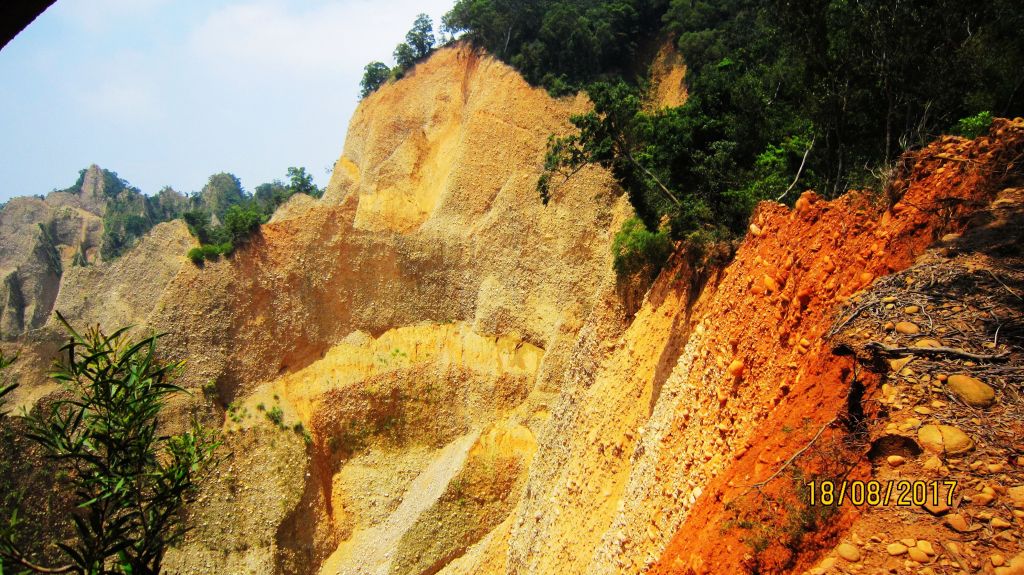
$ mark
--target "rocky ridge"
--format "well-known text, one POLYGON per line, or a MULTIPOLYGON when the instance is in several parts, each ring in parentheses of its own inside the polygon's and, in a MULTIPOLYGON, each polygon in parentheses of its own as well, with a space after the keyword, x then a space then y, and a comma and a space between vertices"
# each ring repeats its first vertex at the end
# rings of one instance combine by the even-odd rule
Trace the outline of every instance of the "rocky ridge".
MULTIPOLYGON (((568 130, 567 115, 586 108, 585 99, 553 100, 495 60, 460 46, 445 49, 360 104, 324 200, 294 199, 232 258, 194 267, 183 255, 190 239, 180 223, 162 224, 120 261, 69 274, 54 301, 74 321, 166 331, 165 352, 190 360, 184 380, 195 395, 174 409, 223 427, 228 457, 189 512, 193 532, 165 561, 169 573, 610 573, 875 572, 885 569, 985 572, 1010 568, 1020 550, 1020 517, 1013 508, 1020 480, 1015 372, 987 372, 991 363, 906 352, 951 345, 975 355, 1009 354, 1004 366, 1019 366, 1019 282, 1012 223, 1021 199, 1010 181, 1024 142, 1024 122, 1000 120, 979 140, 946 139, 906 157, 889 202, 862 192, 828 202, 808 191, 790 208, 770 202, 759 206, 747 237, 727 266, 677 253, 640 302, 627 299, 610 266, 610 235, 631 212, 606 172, 584 169, 545 208, 534 191, 548 134, 568 130), (841 479, 956 477, 964 498, 948 509, 801 508, 798 472, 841 479), (992 338, 991 303, 999 293, 1000 338, 992 338), (950 305, 947 284, 976 294, 950 305)), ((22 340, 28 366, 47 356, 60 333, 53 323, 22 340)))

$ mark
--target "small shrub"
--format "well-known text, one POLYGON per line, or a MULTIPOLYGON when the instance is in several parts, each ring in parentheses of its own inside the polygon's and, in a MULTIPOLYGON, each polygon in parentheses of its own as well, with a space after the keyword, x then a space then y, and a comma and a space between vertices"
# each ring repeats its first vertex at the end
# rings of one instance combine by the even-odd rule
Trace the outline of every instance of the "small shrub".
POLYGON ((189 250, 187 254, 188 258, 193 262, 191 263, 198 265, 202 264, 205 258, 204 252, 201 247, 197 247, 189 250))
POLYGON ((219 259, 221 253, 217 245, 205 245, 201 247, 204 258, 209 261, 213 261, 219 259))
POLYGON ((667 232, 663 230, 652 232, 648 230, 641 220, 637 218, 631 218, 625 221, 620 231, 616 233, 612 245, 614 270, 621 276, 629 275, 642 271, 648 271, 653 275, 659 271, 671 254, 673 248, 667 232))
POLYGON ((283 421, 283 412, 279 406, 274 406, 269 410, 265 412, 267 419, 271 421, 274 425, 281 426, 283 421))
POLYGON ((987 111, 983 111, 975 115, 960 119, 954 129, 955 133, 964 137, 972 139, 976 138, 988 132, 993 120, 991 113, 987 111))

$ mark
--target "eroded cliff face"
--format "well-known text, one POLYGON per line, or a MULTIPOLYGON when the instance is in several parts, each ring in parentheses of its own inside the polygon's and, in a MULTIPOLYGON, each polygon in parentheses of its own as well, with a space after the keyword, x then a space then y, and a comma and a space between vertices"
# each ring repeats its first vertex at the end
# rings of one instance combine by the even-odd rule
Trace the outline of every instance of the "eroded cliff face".
POLYGON ((74 265, 98 260, 102 233, 102 215, 105 204, 101 169, 92 165, 84 174, 81 188, 73 192, 53 192, 45 197, 16 197, 0 208, 0 275, 4 279, 0 291, 0 337, 10 341, 30 330, 42 327, 50 319, 63 272, 74 265))
MULTIPOLYGON (((557 101, 529 86, 508 67, 461 47, 442 50, 399 81, 362 102, 324 201, 293 201, 231 258, 195 267, 183 257, 191 242, 180 223, 163 224, 120 260, 76 272, 65 280, 56 307, 74 323, 97 322, 109 330, 128 323, 168 333, 161 349, 189 361, 185 379, 196 397, 175 407, 179 422, 196 413, 211 423, 223 416, 231 455, 194 510, 195 532, 167 561, 170 572, 317 572, 414 572, 440 569, 506 520, 521 494, 538 435, 547 424, 580 328, 611 279, 609 248, 612 232, 630 212, 606 173, 589 169, 559 189, 557 205, 543 206, 535 189, 548 134, 568 130, 567 116, 586 107, 585 99, 557 101), (279 427, 264 415, 280 409, 279 427), (261 459, 280 472, 261 470, 261 459)), ((61 335, 54 321, 35 341, 34 355, 44 357, 61 335)))
MULTIPOLYGON (((758 207, 749 234, 727 265, 677 253, 638 305, 627 300, 610 266, 610 237, 631 210, 606 173, 586 169, 558 188, 550 205, 542 206, 535 189, 548 135, 568 130, 567 116, 586 108, 586 100, 553 100, 498 61, 459 46, 440 50, 404 78, 363 100, 323 200, 295 197, 233 257, 195 268, 183 255, 192 241, 180 222, 160 225, 122 260, 68 273, 55 305, 74 322, 99 322, 109 329, 128 323, 168 332, 162 350, 190 361, 184 378, 195 397, 174 407, 181 422, 192 413, 224 429, 227 456, 188 515, 193 531, 166 559, 169 573, 486 573, 797 572, 815 562, 858 519, 848 508, 834 515, 806 542, 755 557, 730 503, 775 476, 808 442, 840 448, 854 478, 873 474, 867 450, 843 444, 850 417, 881 418, 861 401, 880 389, 881 375, 855 367, 855 355, 837 355, 833 329, 845 305, 857 305, 945 234, 960 231, 997 196, 1024 141, 1024 122, 999 122, 987 138, 943 141, 909 158, 894 206, 863 193, 828 202, 806 192, 792 209, 770 202, 758 207)), ((665 54, 658 101, 680 100, 681 62, 665 54)), ((43 359, 60 335, 53 323, 25 342, 26 357, 43 359)))

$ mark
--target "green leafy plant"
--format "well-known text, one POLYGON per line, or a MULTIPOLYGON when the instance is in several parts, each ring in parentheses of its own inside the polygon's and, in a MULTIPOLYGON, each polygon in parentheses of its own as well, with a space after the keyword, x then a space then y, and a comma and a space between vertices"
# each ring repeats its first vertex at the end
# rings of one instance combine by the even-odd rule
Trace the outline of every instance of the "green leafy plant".
POLYGON ((672 243, 666 231, 662 230, 655 232, 649 231, 641 220, 634 218, 630 218, 625 221, 620 231, 616 233, 612 245, 614 270, 622 276, 634 274, 644 270, 655 276, 672 253, 672 243))
POLYGON ((283 421, 283 412, 280 406, 274 406, 265 412, 267 419, 272 423, 277 426, 281 426, 283 421))
POLYGON ((181 369, 181 362, 165 362, 157 357, 158 334, 135 341, 122 329, 107 336, 96 327, 79 334, 58 314, 70 335, 51 376, 65 386, 71 398, 58 400, 41 413, 25 414, 30 439, 39 444, 51 459, 66 465, 68 486, 78 503, 71 518, 75 528, 75 540, 55 542, 68 563, 57 566, 37 565, 21 551, 18 534, 21 523, 16 510, 0 530, 0 559, 8 567, 44 573, 121 574, 159 574, 166 549, 184 535, 182 509, 196 489, 203 471, 215 462, 214 452, 219 445, 217 435, 194 422, 188 432, 170 437, 159 430, 159 416, 169 398, 183 390, 173 383, 181 369))
POLYGON ((958 121, 954 132, 964 137, 972 139, 976 138, 988 132, 993 120, 991 113, 987 111, 983 111, 975 115, 963 118, 958 121))
POLYGON ((360 99, 365 98, 377 90, 387 82, 391 76, 391 70, 389 66, 379 61, 368 63, 364 68, 364 73, 360 85, 360 99))
POLYGON ((204 250, 200 247, 196 247, 189 250, 186 256, 191 260, 193 264, 199 265, 204 261, 205 257, 204 250))

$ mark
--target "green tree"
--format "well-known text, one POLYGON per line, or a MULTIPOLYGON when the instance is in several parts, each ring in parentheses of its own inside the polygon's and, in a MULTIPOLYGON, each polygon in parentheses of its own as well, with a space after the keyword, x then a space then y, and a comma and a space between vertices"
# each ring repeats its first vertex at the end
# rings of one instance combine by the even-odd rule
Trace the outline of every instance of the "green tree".
POLYGON ((133 341, 122 328, 108 337, 95 327, 80 335, 58 314, 71 336, 51 377, 63 384, 72 398, 55 401, 46 411, 25 415, 30 438, 44 448, 50 458, 67 469, 67 486, 79 503, 70 518, 75 527, 76 539, 56 542, 67 562, 59 566, 38 565, 23 553, 18 538, 20 520, 16 511, 0 531, 0 559, 5 567, 44 573, 77 573, 90 575, 159 573, 166 548, 184 535, 182 509, 196 489, 202 473, 214 460, 213 454, 219 443, 215 435, 195 423, 183 434, 168 437, 159 428, 159 417, 169 398, 183 390, 173 383, 181 368, 181 362, 164 362, 157 357, 157 335, 133 341))
POLYGON ((364 68, 364 73, 360 85, 360 99, 365 98, 385 84, 391 78, 391 69, 385 64, 378 61, 367 64, 364 68))
POLYGON ((227 235, 226 239, 234 244, 240 243, 258 229, 263 220, 263 215, 256 204, 249 204, 245 206, 236 205, 229 208, 225 216, 223 227, 227 235))
POLYGON ((425 58, 432 52, 435 42, 432 19, 426 14, 422 13, 417 16, 411 29, 407 32, 405 37, 406 43, 410 46, 414 59, 417 60, 425 58))
POLYGON ((260 207, 264 214, 269 215, 273 214, 277 207, 284 203, 293 194, 292 189, 279 180, 275 180, 272 182, 261 184, 255 188, 254 199, 260 207))
POLYGON ((396 68, 400 76, 402 74, 413 66, 416 62, 416 57, 415 52, 411 46, 407 43, 401 43, 394 49, 393 56, 396 61, 396 68))
POLYGON ((211 216, 209 212, 205 210, 199 209, 189 211, 183 214, 183 218, 186 223, 191 234, 202 244, 210 243, 213 239, 213 233, 211 227, 211 216))
POLYGON ((287 176, 289 180, 289 189, 293 194, 298 193, 305 194, 319 199, 323 192, 315 185, 312 175, 308 173, 304 167, 289 167, 287 170, 287 176))
POLYGON ((246 200, 247 196, 238 178, 232 174, 223 172, 209 176, 209 180, 200 193, 200 197, 203 204, 210 213, 218 219, 222 221, 228 209, 233 205, 239 204, 246 200))

